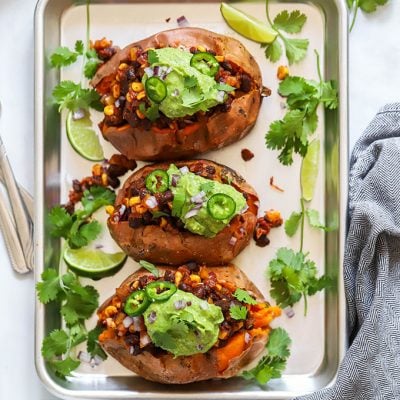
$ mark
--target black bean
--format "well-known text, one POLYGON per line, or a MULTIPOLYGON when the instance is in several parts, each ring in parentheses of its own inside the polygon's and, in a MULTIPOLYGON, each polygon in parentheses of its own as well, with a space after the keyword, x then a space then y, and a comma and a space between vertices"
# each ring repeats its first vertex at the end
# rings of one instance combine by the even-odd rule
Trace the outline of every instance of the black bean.
POLYGON ((270 242, 270 241, 266 234, 262 234, 257 240, 256 238, 256 245, 260 247, 264 247, 268 245, 270 242))
POLYGON ((248 92, 251 90, 251 80, 250 76, 244 73, 242 73, 240 78, 241 78, 240 82, 241 82, 240 86, 240 90, 247 93, 248 92))
POLYGON ((132 215, 129 219, 129 227, 133 228, 134 229, 140 227, 142 224, 142 219, 137 217, 132 217, 132 215))
POLYGON ((116 164, 110 164, 107 170, 107 175, 110 177, 116 178, 125 174, 127 171, 126 167, 116 164))

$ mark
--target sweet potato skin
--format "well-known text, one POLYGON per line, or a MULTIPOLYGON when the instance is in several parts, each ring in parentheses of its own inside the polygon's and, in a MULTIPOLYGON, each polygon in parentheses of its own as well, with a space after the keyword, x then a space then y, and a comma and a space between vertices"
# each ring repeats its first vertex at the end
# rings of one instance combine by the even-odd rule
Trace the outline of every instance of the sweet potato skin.
MULTIPOLYGON (((223 372, 218 372, 217 349, 212 349, 206 353, 189 356, 174 357, 170 354, 155 356, 146 351, 136 356, 129 354, 129 350, 116 339, 108 339, 100 343, 103 349, 128 369, 148 380, 166 384, 184 384, 197 381, 218 378, 229 378, 236 375, 262 352, 268 339, 268 334, 255 336, 249 347, 244 350, 241 355, 231 360, 228 367, 223 372)), ((231 264, 227 266, 210 267, 209 270, 216 273, 218 280, 224 280, 245 289, 256 297, 257 301, 264 302, 263 296, 257 288, 239 268, 231 264)), ((142 268, 128 277, 121 285, 120 289, 127 287, 141 276, 150 273, 142 268)), ((100 308, 99 313, 110 304, 111 299, 107 299, 100 308)), ((158 267, 162 272, 167 267, 158 267)))
MULTIPOLYGON (((108 227, 113 238, 125 253, 137 261, 144 260, 157 264, 181 265, 190 261, 212 265, 220 265, 228 263, 240 253, 248 244, 252 237, 257 219, 258 203, 258 196, 252 187, 244 181, 244 179, 235 172, 227 167, 208 160, 176 161, 175 163, 179 168, 185 165, 189 167, 195 163, 201 162, 214 167, 219 175, 223 174, 231 179, 234 186, 247 195, 248 210, 232 219, 231 223, 213 238, 208 238, 185 231, 181 231, 171 226, 163 228, 155 225, 141 226, 137 228, 130 228, 128 222, 114 222, 109 218, 108 227), (230 241, 234 234, 237 240, 233 246, 230 241)), ((148 175, 154 169, 168 169, 170 163, 161 163, 146 166, 132 174, 124 184, 117 196, 115 204, 117 206, 121 204, 129 189, 133 183, 148 175)))
POLYGON ((228 145, 241 139, 250 131, 256 121, 261 103, 261 89, 262 85, 260 68, 253 57, 240 42, 235 39, 200 28, 179 28, 162 32, 140 41, 129 45, 115 54, 109 61, 100 67, 91 83, 95 87, 100 85, 101 81, 117 71, 119 63, 129 58, 129 52, 132 47, 140 46, 144 49, 161 47, 182 45, 189 47, 200 45, 225 57, 225 60, 230 61, 241 67, 245 73, 249 75, 255 83, 255 89, 233 100, 230 109, 225 112, 216 112, 210 117, 205 117, 201 119, 197 127, 188 134, 181 129, 175 132, 163 133, 156 132, 152 129, 133 128, 128 124, 120 127, 108 126, 102 123, 100 127, 104 138, 123 154, 132 159, 148 161, 158 161, 187 158, 228 145))

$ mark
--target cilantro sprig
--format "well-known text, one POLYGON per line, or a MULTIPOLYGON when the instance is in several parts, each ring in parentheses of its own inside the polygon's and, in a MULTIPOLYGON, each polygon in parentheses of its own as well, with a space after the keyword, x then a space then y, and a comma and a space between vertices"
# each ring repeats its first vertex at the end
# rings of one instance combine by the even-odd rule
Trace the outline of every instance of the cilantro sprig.
POLYGON ((317 270, 315 262, 307 258, 307 255, 301 251, 297 252, 293 250, 284 247, 279 249, 276 254, 276 258, 270 261, 268 269, 268 274, 271 284, 271 288, 270 293, 279 306, 283 308, 295 305, 303 296, 304 300, 304 315, 307 315, 307 296, 313 295, 317 292, 329 287, 332 283, 331 279, 325 276, 317 278, 317 270))
POLYGON ((247 308, 244 306, 237 305, 233 305, 232 307, 231 305, 229 310, 231 318, 237 320, 245 320, 247 316, 247 312, 248 312, 247 308))
POLYGON ((300 38, 291 38, 282 32, 289 34, 295 34, 300 33, 307 20, 307 16, 298 10, 295 10, 289 13, 286 9, 281 12, 272 20, 269 14, 269 0, 266 0, 267 19, 272 28, 277 32, 277 36, 273 42, 269 44, 261 44, 265 49, 266 58, 273 62, 277 62, 281 57, 283 52, 282 43, 284 47, 286 56, 290 65, 299 62, 305 58, 309 45, 309 40, 300 38))
POLYGON ((261 359, 256 367, 242 373, 242 377, 248 380, 252 380, 254 379, 261 385, 265 385, 270 379, 280 378, 286 366, 287 360, 290 354, 289 348, 291 343, 291 340, 285 330, 281 328, 271 330, 268 341, 266 346, 267 354, 261 359))
POLYGON ((99 295, 96 289, 90 285, 82 286, 75 274, 69 272, 60 276, 55 269, 49 268, 44 271, 41 276, 42 281, 37 283, 36 287, 39 300, 44 304, 52 302, 57 302, 60 306, 60 311, 66 323, 66 328, 53 330, 43 341, 41 351, 44 358, 59 377, 64 378, 79 366, 80 362, 73 353, 73 348, 89 339, 88 343, 88 350, 92 357, 97 356, 105 360, 106 356, 96 341, 99 333, 97 328, 97 332, 92 331, 88 333, 85 327, 85 320, 91 316, 97 308, 99 295))
POLYGON ((280 83, 278 91, 280 95, 286 97, 288 111, 281 120, 277 120, 272 122, 266 135, 266 146, 271 149, 280 150, 278 158, 283 165, 291 165, 293 162, 293 157, 294 153, 300 154, 303 158, 306 155, 310 137, 316 131, 318 124, 317 108, 321 103, 327 109, 331 110, 337 108, 338 104, 336 85, 334 81, 323 81, 320 70, 318 53, 316 51, 319 77, 319 82, 312 80, 308 80, 299 76, 288 76, 280 83))
POLYGON ((103 206, 113 204, 115 200, 115 193, 109 189, 99 186, 92 186, 90 189, 85 191, 81 200, 83 208, 75 211, 71 216, 62 206, 57 206, 52 209, 49 214, 50 234, 54 237, 62 237, 68 241, 68 245, 72 248, 78 248, 86 246, 97 237, 101 230, 101 226, 98 221, 91 219, 93 213, 103 206))
POLYGON ((378 8, 380 6, 386 5, 385 4, 389 1, 387 0, 347 0, 347 3, 349 10, 353 17, 352 16, 352 21, 349 29, 351 32, 355 24, 358 12, 359 9, 367 13, 371 13, 375 12, 378 8))

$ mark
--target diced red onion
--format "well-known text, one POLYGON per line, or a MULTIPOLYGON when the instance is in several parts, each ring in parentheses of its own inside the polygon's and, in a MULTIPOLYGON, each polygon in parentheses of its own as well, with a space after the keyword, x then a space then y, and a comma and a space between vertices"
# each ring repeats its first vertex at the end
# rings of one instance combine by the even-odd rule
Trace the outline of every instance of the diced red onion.
POLYGON ((120 216, 124 216, 122 215, 124 214, 126 210, 126 206, 124 205, 125 204, 121 205, 118 211, 118 212, 120 216))
POLYGON ((249 343, 251 339, 251 336, 247 331, 244 336, 244 340, 247 345, 249 343))
POLYGON ((189 168, 186 166, 184 166, 179 169, 182 174, 185 175, 189 172, 189 168))
POLYGON ((177 310, 181 310, 185 308, 186 306, 187 305, 185 300, 178 300, 174 302, 174 308, 177 310))
POLYGON ((146 67, 145 69, 144 67, 144 72, 146 73, 149 78, 153 76, 154 74, 154 70, 150 67, 146 67))
POLYGON ((119 108, 121 104, 120 99, 118 99, 114 102, 116 103, 114 104, 116 108, 119 108))
POLYGON ((77 110, 73 112, 73 120, 79 120, 84 118, 85 116, 85 111, 82 109, 81 108, 77 109, 77 110))
POLYGON ((225 92, 223 91, 218 91, 216 98, 216 100, 220 103, 222 103, 224 100, 225 96, 225 92))
POLYGON ((292 307, 289 306, 284 309, 284 311, 285 313, 288 318, 292 318, 295 314, 295 313, 292 307))
POLYGON ((174 174, 173 173, 171 180, 171 185, 174 187, 176 187, 180 179, 180 175, 174 174))
POLYGON ((122 321, 124 327, 127 329, 133 324, 133 320, 132 317, 128 316, 122 321))
POLYGON ((204 202, 204 198, 206 194, 204 191, 200 191, 199 193, 194 196, 191 197, 190 201, 193 203, 198 204, 202 204, 204 202))
POLYGON ((89 353, 82 351, 81 350, 78 354, 78 358, 81 362, 86 363, 90 363, 91 359, 91 355, 89 353))
POLYGON ((156 65, 158 66, 154 66, 153 71, 154 75, 157 76, 158 76, 160 68, 160 66, 156 65))
POLYGON ((151 343, 151 339, 147 333, 143 332, 141 332, 140 337, 140 347, 142 348, 146 346, 147 344, 151 343))
POLYGON ((244 227, 240 227, 239 229, 239 233, 241 234, 245 234, 246 232, 245 228, 244 227))
POLYGON ((156 320, 157 319, 157 315, 155 311, 153 311, 149 314, 148 318, 148 322, 150 323, 154 323, 156 320))
POLYGON ((129 354, 132 355, 134 354, 134 346, 130 346, 129 350, 129 354))
POLYGON ((145 203, 148 207, 152 209, 158 206, 158 204, 157 200, 154 196, 150 196, 145 202, 145 203))
POLYGON ((177 18, 177 23, 179 27, 185 27, 189 25, 189 23, 185 16, 180 16, 182 17, 177 18))
POLYGON ((104 361, 100 356, 96 355, 95 355, 93 359, 94 360, 94 364, 97 366, 99 365, 104 361))
POLYGON ((185 218, 186 219, 190 218, 197 215, 199 212, 202 206, 202 204, 199 204, 197 205, 186 213, 185 218))
POLYGON ((95 247, 95 249, 101 249, 105 246, 101 244, 97 244, 95 247))
POLYGON ((133 320, 133 325, 134 329, 136 332, 141 331, 143 324, 143 320, 141 316, 136 316, 132 318, 133 320))
POLYGON ((229 244, 232 246, 234 246, 236 243, 238 239, 236 237, 232 236, 229 241, 229 244))

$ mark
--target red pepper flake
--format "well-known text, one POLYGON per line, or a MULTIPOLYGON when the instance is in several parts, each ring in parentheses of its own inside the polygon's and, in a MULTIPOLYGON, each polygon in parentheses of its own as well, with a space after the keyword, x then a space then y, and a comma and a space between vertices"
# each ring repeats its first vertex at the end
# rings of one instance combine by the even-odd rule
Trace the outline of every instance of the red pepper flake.
POLYGON ((274 177, 272 176, 271 175, 270 180, 269 182, 271 187, 281 192, 284 192, 284 190, 278 186, 274 184, 274 177))
POLYGON ((248 161, 252 159, 254 157, 254 153, 248 149, 246 148, 245 148, 241 150, 241 154, 242 158, 244 161, 248 161))
POLYGON ((168 22, 166 23, 170 22, 171 18, 169 17, 165 19, 165 22, 168 22))

